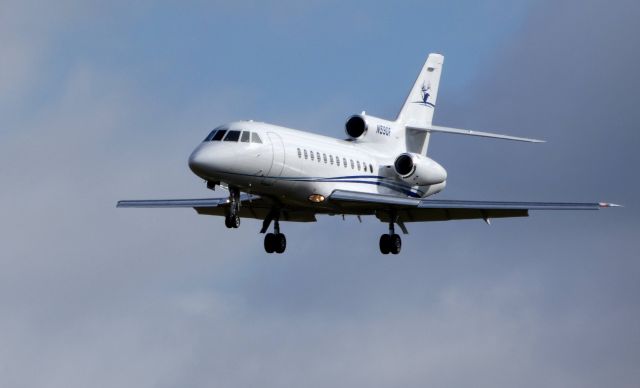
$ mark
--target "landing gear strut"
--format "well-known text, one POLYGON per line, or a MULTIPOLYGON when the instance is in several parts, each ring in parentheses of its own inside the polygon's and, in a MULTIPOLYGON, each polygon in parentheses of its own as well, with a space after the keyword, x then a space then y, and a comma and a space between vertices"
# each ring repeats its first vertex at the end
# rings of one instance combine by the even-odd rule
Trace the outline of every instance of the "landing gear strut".
POLYGON ((225 217, 225 226, 228 228, 238 228, 240 225, 240 219, 239 215, 240 207, 240 191, 236 188, 229 188, 229 197, 230 205, 227 213, 225 217))
POLYGON ((400 253, 401 247, 402 246, 401 237, 397 234, 395 234, 394 225, 395 223, 393 219, 389 223, 389 233, 381 235, 379 244, 380 250, 382 254, 390 254, 388 253, 396 254, 400 253))
POLYGON ((265 235, 264 244, 265 251, 268 253, 276 253, 280 254, 284 252, 286 248, 286 238, 284 234, 280 233, 279 220, 275 219, 274 222, 274 233, 268 233, 265 235))

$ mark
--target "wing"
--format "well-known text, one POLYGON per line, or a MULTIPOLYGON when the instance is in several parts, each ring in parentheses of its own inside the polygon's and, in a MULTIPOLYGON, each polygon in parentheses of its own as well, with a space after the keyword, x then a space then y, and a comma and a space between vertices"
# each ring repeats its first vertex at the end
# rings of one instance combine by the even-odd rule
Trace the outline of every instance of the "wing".
POLYGON ((154 200, 126 200, 118 201, 117 207, 122 208, 182 208, 186 207, 199 208, 215 208, 230 202, 227 198, 214 198, 212 199, 176 199, 154 200))
POLYGON ((604 207, 611 207, 619 205, 604 203, 572 203, 550 202, 513 202, 489 201, 439 200, 406 198, 386 195, 337 190, 331 194, 330 199, 336 205, 353 211, 358 209, 374 211, 379 219, 385 222, 389 221, 392 213, 402 222, 438 221, 468 219, 483 219, 488 222, 491 218, 524 217, 528 216, 529 210, 597 210, 604 207))
MULTIPOLYGON (((154 200, 125 200, 117 202, 117 207, 122 208, 193 208, 198 214, 218 216, 225 216, 230 203, 229 198, 211 198, 209 199, 176 199, 154 200)), ((240 198, 241 204, 239 216, 243 218, 253 218, 263 220, 268 217, 274 205, 269 199, 254 195, 246 194, 241 194, 240 198)), ((315 212, 311 212, 305 209, 290 208, 282 209, 281 220, 286 221, 309 222, 316 221, 315 212)))

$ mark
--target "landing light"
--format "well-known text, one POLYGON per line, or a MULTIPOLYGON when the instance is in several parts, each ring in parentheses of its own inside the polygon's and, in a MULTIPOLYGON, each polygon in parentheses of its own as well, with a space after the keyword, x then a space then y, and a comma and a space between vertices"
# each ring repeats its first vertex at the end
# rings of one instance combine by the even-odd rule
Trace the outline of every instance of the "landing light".
POLYGON ((320 194, 313 194, 308 197, 309 201, 316 203, 319 203, 324 201, 326 197, 320 194))

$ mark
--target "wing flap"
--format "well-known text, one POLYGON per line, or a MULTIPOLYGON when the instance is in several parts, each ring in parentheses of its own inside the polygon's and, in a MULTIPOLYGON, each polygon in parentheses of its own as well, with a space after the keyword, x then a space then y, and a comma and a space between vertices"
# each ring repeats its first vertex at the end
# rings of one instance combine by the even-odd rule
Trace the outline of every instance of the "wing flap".
POLYGON ((420 199, 401 197, 389 195, 370 193, 366 193, 341 190, 335 190, 329 197, 332 201, 352 203, 369 203, 379 205, 387 205, 403 207, 415 207, 419 205, 420 199))
MULTIPOLYGON (((529 215, 528 210, 515 209, 509 210, 494 210, 472 209, 435 209, 415 208, 413 209, 403 209, 396 212, 398 219, 404 222, 421 222, 444 221, 477 219, 486 220, 501 218, 507 218, 526 217, 529 215)), ((391 217, 389 212, 377 212, 376 215, 382 222, 389 222, 391 217)))

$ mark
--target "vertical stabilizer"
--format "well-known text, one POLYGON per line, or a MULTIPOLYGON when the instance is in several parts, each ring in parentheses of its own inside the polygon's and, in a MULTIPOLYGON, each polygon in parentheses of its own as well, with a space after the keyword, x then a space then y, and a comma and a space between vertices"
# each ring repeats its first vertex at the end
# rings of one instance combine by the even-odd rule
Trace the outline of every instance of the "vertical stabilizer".
MULTIPOLYGON (((427 127, 431 125, 436 103, 438 89, 444 58, 441 54, 431 53, 428 57, 413 86, 396 120, 402 125, 420 127, 427 127)), ((408 130, 407 135, 407 149, 424 154, 426 153, 429 139, 429 133, 412 133, 408 130)))

